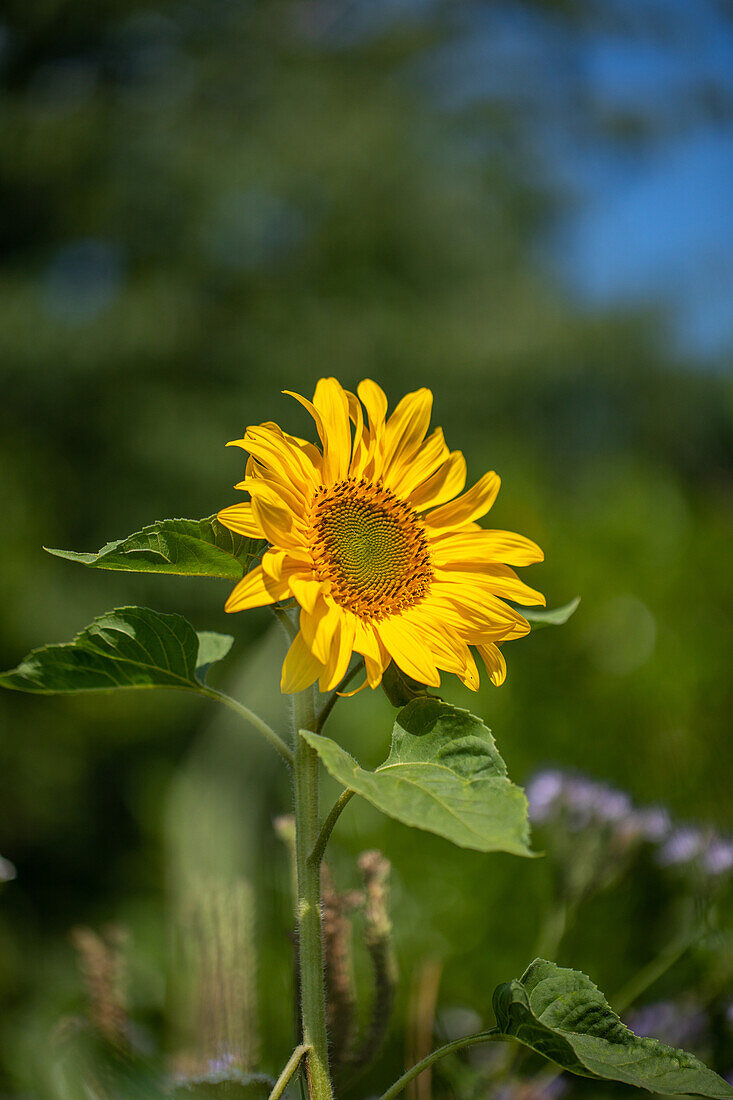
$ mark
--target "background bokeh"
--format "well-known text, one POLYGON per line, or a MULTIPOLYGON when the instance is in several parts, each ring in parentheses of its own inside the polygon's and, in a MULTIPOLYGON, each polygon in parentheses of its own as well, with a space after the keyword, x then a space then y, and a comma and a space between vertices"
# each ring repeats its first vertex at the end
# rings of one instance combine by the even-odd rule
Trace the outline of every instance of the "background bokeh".
MULTIPOLYGON (((435 418, 476 476, 493 467, 504 479, 493 522, 538 540, 547 557, 526 576, 556 606, 580 593, 583 603, 570 623, 508 646, 509 680, 474 697, 451 684, 445 694, 485 717, 517 782, 548 764, 580 770, 701 825, 733 828, 732 647, 733 312, 733 7, 724 0, 560 0, 541 3, 416 0, 103 0, 5 0, 0 21, 2 207, 0 211, 0 456, 3 472, 0 660, 9 669, 34 645, 67 639, 103 610, 132 602, 183 613, 199 628, 234 632, 237 644, 217 681, 279 722, 284 712, 275 688, 282 646, 265 610, 229 619, 223 612, 227 583, 92 572, 43 554, 42 544, 88 551, 165 516, 205 517, 233 500, 242 456, 223 447, 248 424, 273 419, 304 435, 308 417, 281 389, 310 393, 318 377, 333 374, 352 389, 366 375, 382 383, 391 400, 424 384, 435 392, 435 418)), ((0 1095, 34 1095, 54 1029, 84 1005, 69 929, 115 922, 129 930, 131 1000, 142 1035, 165 1046, 167 942, 177 869, 244 873, 254 889, 260 1068, 276 1072, 292 1045, 290 911, 287 858, 271 822, 289 803, 281 766, 227 715, 173 693, 63 699, 4 694, 0 699, 0 850, 18 872, 0 891, 0 1095)), ((375 1091, 401 1072, 409 1027, 409 989, 434 959, 443 965, 438 1005, 490 1019, 490 990, 531 960, 551 888, 550 863, 463 852, 352 803, 339 826, 332 863, 341 888, 357 885, 353 854, 376 845, 390 858, 401 994, 375 1091)), ((652 873, 623 876, 569 933, 558 959, 588 972, 610 993, 652 956, 667 931, 652 873)), ((341 702, 330 731, 367 765, 385 755, 393 711, 381 692, 341 702)), ((696 969, 688 958, 665 979, 670 996, 695 987, 696 969)))

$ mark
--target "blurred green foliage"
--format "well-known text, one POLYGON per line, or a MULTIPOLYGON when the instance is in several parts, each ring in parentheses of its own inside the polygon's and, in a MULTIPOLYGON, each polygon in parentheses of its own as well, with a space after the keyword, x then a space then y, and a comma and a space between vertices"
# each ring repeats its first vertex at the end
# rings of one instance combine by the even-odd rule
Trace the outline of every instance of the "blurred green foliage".
MULTIPOLYGON (((444 693, 485 718, 516 782, 548 762, 578 768, 703 823, 733 827, 731 714, 733 394, 729 375, 697 371, 668 350, 660 319, 646 310, 582 312, 549 274, 537 244, 564 197, 546 188, 522 141, 523 114, 496 103, 449 113, 434 102, 420 77, 420 62, 446 31, 440 17, 389 22, 376 34, 339 37, 338 4, 182 2, 149 7, 134 0, 43 0, 32 5, 7 0, 3 30, 0 445, 4 490, 0 617, 1 667, 10 669, 33 645, 66 640, 107 608, 135 602, 186 615, 198 629, 236 633, 233 655, 211 678, 276 722, 284 717, 277 689, 282 646, 265 610, 229 619, 222 611, 229 583, 91 571, 43 554, 42 544, 90 551, 166 516, 200 518, 233 501, 242 458, 223 446, 248 424, 270 419, 306 434, 308 417, 280 389, 309 393, 319 376, 333 374, 350 387, 367 375, 383 383, 393 403, 404 391, 429 385, 450 446, 463 448, 473 477, 494 467, 504 480, 492 521, 538 540, 548 559, 526 575, 554 607, 580 592, 584 601, 568 625, 507 646, 509 681, 474 698, 452 683, 444 693)), ((289 787, 280 762, 227 716, 180 695, 59 700, 2 694, 0 850, 19 872, 0 892, 0 1092, 28 1095, 39 1089, 50 1034, 84 1002, 68 931, 113 920, 131 932, 130 999, 144 1034, 161 1037, 166 1003, 166 946, 178 881, 191 869, 246 874, 255 891, 261 1069, 277 1074, 292 1045, 289 870, 271 820, 289 806, 289 787)), ((443 960, 439 1005, 468 1007, 487 1022, 493 985, 521 972, 531 957, 551 885, 549 861, 481 856, 395 824, 354 799, 337 830, 332 861, 339 889, 357 885, 354 854, 378 846, 393 863, 392 905, 401 982, 396 1016, 374 1090, 394 1079, 404 1064, 410 986, 427 960, 443 960)), ((591 920, 573 931, 558 960, 589 972, 610 993, 651 956, 664 932, 664 906, 640 877, 625 879, 593 906, 591 920)), ((393 711, 381 692, 340 702, 328 730, 368 767, 386 756, 393 711)), ((697 972, 688 960, 669 979, 671 989, 694 985, 697 972)), ((572 5, 556 5, 555 18, 574 19, 572 5)))

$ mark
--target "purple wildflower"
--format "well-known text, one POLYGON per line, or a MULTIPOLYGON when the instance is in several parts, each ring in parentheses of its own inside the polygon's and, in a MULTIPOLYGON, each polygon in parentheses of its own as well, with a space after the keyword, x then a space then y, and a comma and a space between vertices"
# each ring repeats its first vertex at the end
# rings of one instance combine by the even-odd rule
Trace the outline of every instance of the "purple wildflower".
POLYGON ((567 813, 573 827, 581 828, 593 823, 604 825, 614 825, 628 816, 632 808, 631 800, 626 794, 605 784, 599 783, 582 776, 563 776, 559 803, 567 813))
POLYGON ((661 1040, 676 1047, 694 1044, 704 1036, 708 1023, 707 1015, 695 1004, 688 1001, 658 1001, 646 1005, 630 1014, 627 1023, 634 1033, 644 1036, 648 1035, 661 1040))
POLYGON ((520 1080, 512 1081, 501 1087, 495 1092, 496 1100, 557 1100, 567 1092, 569 1084, 565 1077, 558 1075, 544 1078, 540 1077, 534 1080, 520 1080))
POLYGON ((627 818, 632 810, 632 804, 628 795, 605 784, 599 783, 582 776, 568 775, 556 770, 549 770, 540 773, 531 780, 527 789, 531 819, 536 823, 542 823, 563 812, 567 815, 573 828, 581 828, 592 823, 613 825, 627 818))
POLYGON ((659 843, 667 837, 670 831, 671 825, 669 814, 664 808, 652 806, 634 810, 630 818, 629 823, 636 833, 649 843, 659 843))
POLYGON ((706 871, 713 875, 723 874, 733 868, 733 841, 715 836, 711 841, 703 855, 703 865, 706 871))
POLYGON ((673 830, 659 852, 659 862, 666 867, 690 862, 700 856, 706 846, 706 836, 700 829, 689 826, 685 826, 673 830))
POLYGON ((545 822, 557 807, 558 800, 562 792, 564 779, 561 772, 554 770, 548 770, 537 774, 529 783, 526 791, 529 803, 530 818, 537 823, 545 822))

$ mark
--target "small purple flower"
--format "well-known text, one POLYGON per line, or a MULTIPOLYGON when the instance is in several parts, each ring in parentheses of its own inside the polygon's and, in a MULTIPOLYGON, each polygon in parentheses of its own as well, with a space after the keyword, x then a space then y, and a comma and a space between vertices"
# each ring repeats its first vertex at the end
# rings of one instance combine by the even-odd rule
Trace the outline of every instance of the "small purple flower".
POLYGON ((575 827, 583 827, 593 823, 605 825, 614 825, 629 815, 632 809, 632 804, 628 795, 605 784, 597 783, 584 777, 568 778, 563 794, 563 804, 567 809, 575 827))
POLYGON ((537 823, 545 822, 557 807, 558 801, 563 789, 564 778, 561 772, 554 770, 550 770, 539 773, 530 780, 526 790, 529 803, 529 809, 531 820, 537 823))
POLYGON ((670 831, 671 825, 669 814, 664 808, 651 806, 632 811, 631 822, 638 833, 644 840, 650 843, 659 843, 667 837, 670 831))
POLYGON ((688 863, 700 856, 706 847, 706 836, 700 829, 689 826, 684 826, 673 830, 659 852, 659 862, 664 866, 670 866, 688 863))
POLYGON ((733 841, 715 836, 711 841, 703 855, 703 865, 705 870, 712 875, 721 875, 733 868, 733 841))
POLYGON ((604 822, 611 824, 624 820, 632 811, 632 804, 629 796, 622 792, 603 785, 598 789, 595 808, 596 816, 604 822))
POLYGON ((693 1045, 704 1036, 708 1023, 707 1015, 697 1006, 689 1001, 659 1001, 648 1004, 630 1014, 627 1023, 631 1030, 638 1035, 654 1037, 674 1046, 693 1045))
POLYGON ((519 1080, 511 1081, 497 1090, 495 1094, 495 1100, 558 1100, 568 1091, 569 1083, 565 1077, 558 1075, 557 1076, 539 1077, 534 1080, 519 1080))

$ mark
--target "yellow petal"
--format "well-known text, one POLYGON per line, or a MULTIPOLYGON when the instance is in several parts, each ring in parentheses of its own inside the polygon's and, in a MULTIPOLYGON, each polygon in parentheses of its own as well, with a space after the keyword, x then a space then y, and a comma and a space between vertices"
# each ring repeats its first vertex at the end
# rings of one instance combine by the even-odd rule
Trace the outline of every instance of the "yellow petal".
POLYGON ((309 490, 318 482, 320 471, 302 449, 292 444, 278 428, 261 425, 248 428, 243 441, 244 445, 251 455, 270 473, 299 493, 309 490))
POLYGON ((322 666, 305 643, 301 631, 296 636, 288 651, 282 668, 281 685, 281 691, 285 694, 294 694, 303 690, 311 685, 319 676, 322 666))
POLYGON ((480 684, 480 679, 477 666, 470 649, 468 649, 464 668, 456 673, 466 687, 475 692, 479 690, 480 684))
POLYGON ((419 390, 405 395, 398 404, 387 422, 385 429, 385 443, 383 459, 383 472, 386 477, 393 465, 398 465, 402 461, 407 461, 415 454, 425 438, 429 426, 433 400, 433 393, 425 387, 419 390))
POLYGON ((409 494, 409 502, 415 510, 420 511, 437 506, 453 498, 462 491, 465 485, 467 475, 465 458, 459 450, 450 453, 444 464, 430 477, 409 494))
POLYGON ((367 444, 368 440, 368 431, 365 426, 362 405, 358 398, 352 393, 347 391, 350 418, 354 426, 354 438, 351 461, 349 469, 349 476, 357 479, 361 477, 369 455, 367 444))
POLYGON ((526 636, 530 631, 530 624, 522 617, 501 640, 514 640, 526 636))
POLYGON ((294 597, 305 611, 310 612, 314 610, 317 601, 323 587, 320 581, 313 578, 311 569, 310 576, 305 572, 301 574, 292 576, 289 581, 291 590, 294 597))
POLYGON ((360 474, 364 476, 374 476, 375 468, 380 475, 382 471, 381 459, 385 442, 385 420, 387 409, 387 399, 381 387, 369 379, 365 379, 357 386, 357 393, 367 411, 369 423, 369 429, 364 434, 364 453, 360 462, 360 474))
POLYGON ((437 540, 431 541, 431 554, 436 565, 443 566, 461 562, 467 564, 474 562, 500 563, 518 566, 530 565, 544 560, 544 553, 534 542, 513 532, 494 530, 480 530, 474 531, 453 533, 437 540))
POLYGON ((225 612, 237 612, 273 603, 286 597, 289 593, 287 582, 283 581, 273 581, 264 571, 260 564, 247 574, 234 588, 225 604, 225 612))
POLYGON ((254 515, 251 504, 243 502, 230 506, 219 511, 216 518, 230 530, 240 534, 254 538, 261 539, 265 537, 263 532, 254 515))
POLYGON ((379 686, 385 669, 390 661, 389 655, 385 655, 382 659, 378 661, 365 656, 365 669, 369 686, 373 689, 379 686))
POLYGON ((341 613, 339 617, 338 628, 331 649, 330 657, 327 665, 321 673, 319 683, 320 690, 324 692, 333 690, 338 685, 345 675, 352 656, 355 630, 354 623, 354 616, 341 613))
POLYGON ((319 437, 325 446, 325 441, 326 433, 320 413, 311 401, 296 392, 288 390, 283 390, 282 393, 292 397, 304 407, 310 414, 314 420, 319 437))
POLYGON ((339 608, 333 601, 320 598, 316 603, 312 611, 302 610, 300 619, 301 631, 307 644, 319 661, 325 666, 329 660, 334 639, 342 613, 339 608))
POLYGON ((380 639, 373 625, 356 618, 355 625, 354 651, 361 654, 364 658, 368 684, 372 688, 377 687, 381 681, 382 675, 391 659, 380 639))
POLYGON ((498 493, 501 482, 497 474, 493 471, 487 473, 468 491, 460 497, 428 513, 424 521, 434 530, 461 526, 477 519, 489 511, 498 493))
POLYGON ((347 477, 351 456, 351 433, 348 400, 344 389, 336 379, 331 377, 322 379, 317 383, 313 400, 314 406, 320 414, 326 436, 323 441, 324 451, 324 461, 323 472, 326 484, 341 481, 347 477))
POLYGON ((498 597, 463 586, 451 585, 438 581, 433 584, 429 598, 424 601, 425 610, 435 613, 438 618, 442 617, 465 640, 472 644, 485 640, 492 641, 500 640, 514 635, 515 630, 519 627, 526 633, 530 626, 520 613, 502 602, 498 597))
POLYGON ((437 579, 449 582, 462 583, 473 586, 477 590, 482 590, 523 605, 545 605, 546 601, 544 596, 521 581, 509 566, 490 564, 481 564, 474 566, 467 566, 461 562, 461 567, 441 568, 435 567, 435 575, 437 579))
POLYGON ((417 628, 405 621, 404 617, 392 616, 376 624, 375 629, 380 639, 395 662, 405 673, 421 683, 436 687, 440 685, 440 676, 428 647, 422 639, 417 628))
POLYGON ((257 476, 253 477, 246 477, 235 485, 235 488, 249 493, 253 500, 257 497, 263 497, 277 505, 282 505, 295 516, 304 514, 306 506, 303 497, 293 492, 291 485, 286 485, 269 477, 257 476))
POLYGON ((434 474, 449 456, 442 430, 438 427, 425 441, 416 454, 400 461, 394 461, 389 472, 384 477, 384 484, 402 498, 408 498, 413 491, 434 474))
POLYGON ((292 583, 296 575, 301 575, 312 568, 309 557, 306 552, 302 552, 291 550, 278 550, 270 549, 263 555, 262 566, 266 574, 274 580, 286 579, 292 587, 292 583))
POLYGON ((279 548, 303 549, 303 539, 297 530, 292 512, 281 505, 275 503, 259 495, 252 498, 252 505, 255 516, 268 542, 279 548))
POLYGON ((379 385, 369 379, 365 379, 357 386, 357 393, 368 413, 370 427, 374 435, 380 432, 384 424, 388 405, 386 395, 379 385))
POLYGON ((368 657, 375 662, 379 662, 382 658, 383 652, 373 626, 369 623, 365 623, 358 618, 355 622, 355 629, 354 650, 366 658, 368 657))
POLYGON ((492 682, 495 686, 500 686, 504 681, 506 677, 506 662, 499 648, 493 643, 477 646, 478 651, 482 658, 492 682))

